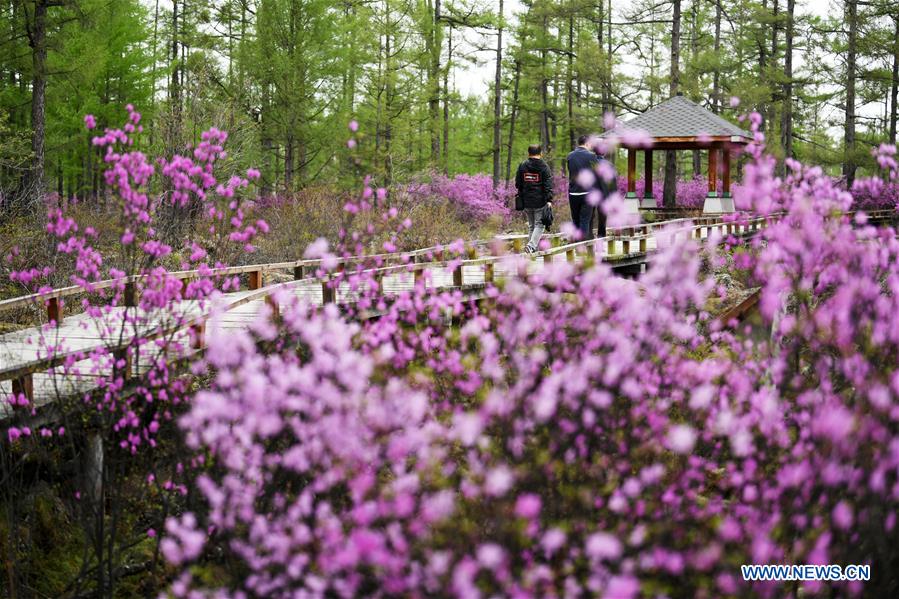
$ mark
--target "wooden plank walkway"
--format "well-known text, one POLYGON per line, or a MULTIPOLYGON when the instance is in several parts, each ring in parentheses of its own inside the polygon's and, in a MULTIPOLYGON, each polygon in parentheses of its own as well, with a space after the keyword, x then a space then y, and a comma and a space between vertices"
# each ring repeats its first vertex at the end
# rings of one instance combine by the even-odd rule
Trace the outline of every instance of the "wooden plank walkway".
MULTIPOLYGON (((65 316, 57 326, 45 325, 0 336, 0 420, 5 419, 11 410, 6 399, 17 393, 27 393, 36 409, 59 397, 85 395, 98 387, 98 377, 110 376, 111 360, 99 365, 90 355, 99 350, 116 355, 138 338, 165 339, 173 344, 176 351, 184 352, 204 346, 214 328, 234 331, 248 328, 267 304, 269 296, 278 289, 315 306, 333 302, 346 305, 356 298, 345 281, 335 290, 326 289, 324 280, 314 276, 263 286, 265 272, 294 268, 294 275, 304 275, 319 263, 309 260, 265 265, 253 265, 221 270, 228 275, 249 273, 249 289, 216 295, 214 300, 201 303, 194 300, 177 302, 162 314, 141 313, 137 307, 120 306, 107 309, 99 319, 83 314, 65 316), (207 325, 214 305, 223 312, 207 325), (199 332, 202 339, 191 338, 199 332)), ((381 292, 389 297, 413 290, 417 278, 424 278, 430 290, 465 289, 474 297, 487 283, 518 274, 517 269, 506 257, 469 251, 468 258, 452 262, 433 260, 434 247, 403 255, 384 255, 385 266, 371 271, 381 282, 381 292)), ((617 228, 607 238, 564 244, 559 234, 551 237, 553 248, 537 253, 527 264, 528 274, 539 273, 548 263, 567 261, 578 264, 599 259, 613 265, 647 263, 660 245, 662 226, 689 222, 680 218, 679 221, 617 228)), ((714 235, 749 236, 776 220, 776 217, 754 218, 739 224, 725 222, 721 217, 694 219, 676 235, 702 240, 714 235)), ((130 375, 136 377, 143 375, 162 350, 152 342, 140 349, 130 366, 130 375)), ((500 243, 520 248, 524 235, 499 237, 500 243)), ((495 241, 473 243, 475 249, 487 250, 495 241)), ((20 305, 21 299, 6 302, 8 307, 20 305)), ((62 297, 66 295, 52 292, 41 297, 62 297)))

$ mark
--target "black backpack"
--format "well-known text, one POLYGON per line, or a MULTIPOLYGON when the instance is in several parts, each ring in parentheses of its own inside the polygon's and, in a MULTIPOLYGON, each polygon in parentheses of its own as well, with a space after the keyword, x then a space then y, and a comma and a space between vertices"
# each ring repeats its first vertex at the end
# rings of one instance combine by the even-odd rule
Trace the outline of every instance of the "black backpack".
POLYGON ((548 204, 543 207, 542 212, 541 221, 547 231, 549 230, 552 225, 554 221, 554 217, 551 205, 548 204))

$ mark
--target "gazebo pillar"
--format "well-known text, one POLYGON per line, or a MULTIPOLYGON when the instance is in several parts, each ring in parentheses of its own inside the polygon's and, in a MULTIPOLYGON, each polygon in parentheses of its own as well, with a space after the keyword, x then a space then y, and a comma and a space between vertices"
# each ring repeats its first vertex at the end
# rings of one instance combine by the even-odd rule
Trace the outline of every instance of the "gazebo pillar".
POLYGON ((722 176, 723 180, 722 184, 723 190, 721 200, 722 212, 735 212, 734 201, 731 192, 731 146, 725 145, 722 149, 723 164, 722 165, 722 176))
POLYGON ((646 149, 644 152, 644 180, 645 184, 644 195, 642 203, 642 208, 656 208, 657 204, 653 194, 653 154, 652 149, 646 149))
POLYGON ((636 193, 636 156, 637 152, 636 148, 628 148, 627 187, 627 192, 624 200, 626 213, 639 214, 640 203, 636 193))
POLYGON ((632 148, 628 148, 627 161, 627 190, 626 199, 636 198, 635 186, 636 168, 636 149, 632 148))
POLYGON ((722 152, 723 156, 722 174, 723 176, 723 198, 731 198, 731 193, 730 189, 731 183, 731 151, 729 147, 725 147, 722 152))
POLYGON ((730 185, 729 164, 730 160, 729 151, 727 147, 722 148, 718 146, 713 146, 709 148, 708 172, 708 191, 706 199, 704 203, 703 212, 707 213, 734 212, 733 200, 730 197, 729 189, 730 185), (718 156, 719 152, 723 152, 723 161, 725 166, 724 185, 724 195, 719 195, 717 190, 718 160, 718 156))

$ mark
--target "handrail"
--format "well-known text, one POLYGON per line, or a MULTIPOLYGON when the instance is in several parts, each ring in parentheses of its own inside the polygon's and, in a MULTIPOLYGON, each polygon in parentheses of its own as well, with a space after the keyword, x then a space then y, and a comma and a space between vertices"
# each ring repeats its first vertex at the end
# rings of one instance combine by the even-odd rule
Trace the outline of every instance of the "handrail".
MULTIPOLYGON (((417 282, 427 269, 446 268, 453 267, 453 285, 439 287, 443 289, 465 288, 464 267, 469 266, 484 266, 484 284, 494 282, 494 264, 511 257, 508 255, 493 255, 466 259, 443 260, 424 263, 410 263, 390 265, 362 270, 358 274, 372 273, 378 286, 383 276, 398 272, 411 272, 417 282)), ((336 302, 336 294, 330 286, 335 278, 341 277, 344 273, 339 272, 321 277, 312 277, 275 284, 253 290, 228 303, 226 311, 259 299, 267 299, 280 290, 291 289, 317 280, 322 284, 323 304, 336 302)), ((0 381, 8 380, 19 381, 27 379, 29 386, 31 374, 50 369, 62 364, 69 358, 83 356, 85 349, 63 352, 0 370, 0 381)), ((559 246, 535 253, 532 257, 550 258, 555 255, 565 252, 569 261, 573 261, 575 249, 582 247, 595 248, 596 244, 615 239, 607 237, 597 239, 585 240, 559 246)), ((141 336, 148 340, 189 328, 202 329, 210 314, 202 313, 168 327, 160 327, 152 333, 141 336)), ((131 346, 133 338, 126 342, 103 345, 105 349, 113 353, 120 352, 131 346)), ((745 222, 763 222, 766 226, 777 219, 765 217, 754 217, 745 222)), ((698 231, 711 225, 694 225, 687 236, 692 237, 692 231, 698 231)), ((609 254, 603 260, 615 262, 617 254, 609 254)), ((721 223, 724 227, 730 223, 721 223)), ((621 257, 629 255, 625 252, 621 257)))
MULTIPOLYGON (((148 275, 131 275, 122 278, 101 280, 90 284, 89 288, 81 285, 73 285, 0 301, 0 312, 31 305, 35 302, 53 300, 92 291, 102 290, 124 284, 133 284, 146 278, 148 275)), ((261 263, 237 266, 173 271, 168 271, 169 275, 182 280, 202 276, 226 276, 277 270, 293 269, 320 266, 321 258, 268 263, 261 263)), ((381 259, 387 261, 405 258, 415 258, 436 252, 445 251, 450 244, 441 244, 409 251, 339 257, 335 260, 339 266, 348 265, 364 261, 381 259)), ((466 243, 470 247, 479 247, 500 241, 513 241, 527 238, 527 234, 503 234, 490 239, 477 240, 466 243)), ((562 233, 554 233, 547 237, 561 237, 562 233)))
MULTIPOLYGON (((203 276, 226 276, 253 273, 257 273, 258 279, 249 283, 252 290, 262 286, 261 274, 268 271, 294 269, 297 280, 303 280, 304 268, 320 266, 322 259, 301 259, 290 261, 192 270, 170 271, 169 275, 182 280, 203 276)), ((612 227, 608 229, 609 234, 604 239, 610 244, 622 241, 626 246, 630 240, 643 245, 641 241, 651 236, 651 232, 661 227, 668 227, 686 222, 692 223, 694 228, 721 224, 728 225, 740 225, 739 219, 725 221, 723 214, 690 218, 686 217, 653 223, 645 223, 612 227), (636 230, 643 230, 643 234, 633 235, 636 230), (632 232, 625 237, 625 232, 632 232)), ((88 292, 85 286, 73 285, 0 301, 0 312, 31 305, 39 301, 49 302, 48 311, 51 316, 60 316, 58 299, 88 292)), ((449 244, 442 244, 410 251, 340 257, 336 259, 339 267, 369 260, 383 259, 387 262, 397 259, 417 257, 440 251, 445 251, 449 244)), ((527 238, 527 234, 502 234, 489 239, 472 241, 467 244, 471 249, 497 242, 511 242, 516 249, 521 249, 516 242, 527 238)), ((119 285, 132 285, 148 275, 133 275, 117 279, 109 279, 90 284, 89 291, 107 289, 119 285)), ((878 209, 864 212, 871 218, 877 219, 897 213, 891 209, 878 209)), ((779 212, 764 216, 753 216, 750 220, 777 218, 783 214, 779 212)), ((561 232, 545 236, 553 240, 565 238, 561 232)), ((566 244, 552 249, 568 248, 573 244, 566 244)), ((857 211, 848 211, 844 216, 853 216, 857 211)), ((535 256, 544 256, 544 252, 537 252, 535 256)))

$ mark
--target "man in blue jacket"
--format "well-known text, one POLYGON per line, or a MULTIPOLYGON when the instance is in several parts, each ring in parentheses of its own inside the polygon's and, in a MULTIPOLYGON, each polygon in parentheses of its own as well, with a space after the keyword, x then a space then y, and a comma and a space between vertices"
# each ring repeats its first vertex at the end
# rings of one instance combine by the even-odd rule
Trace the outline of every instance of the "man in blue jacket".
POLYGON ((596 167, 597 179, 596 185, 600 195, 600 201, 596 208, 598 218, 597 237, 602 238, 606 236, 606 213, 603 207, 603 202, 612 194, 618 191, 617 175, 615 169, 614 164, 608 160, 605 150, 598 145, 595 151, 598 162, 596 167))
POLYGON ((528 147, 528 159, 519 165, 516 175, 515 183, 518 195, 528 220, 528 242, 525 249, 526 253, 533 253, 537 251, 540 238, 544 232, 543 215, 545 207, 551 207, 553 182, 550 168, 542 159, 542 146, 534 144, 528 147))
POLYGON ((589 192, 600 189, 596 169, 598 162, 598 158, 592 149, 588 147, 589 136, 581 135, 578 139, 578 146, 567 157, 567 162, 569 178, 569 203, 573 224, 581 231, 581 240, 592 239, 592 226, 593 206, 586 201, 589 192))

